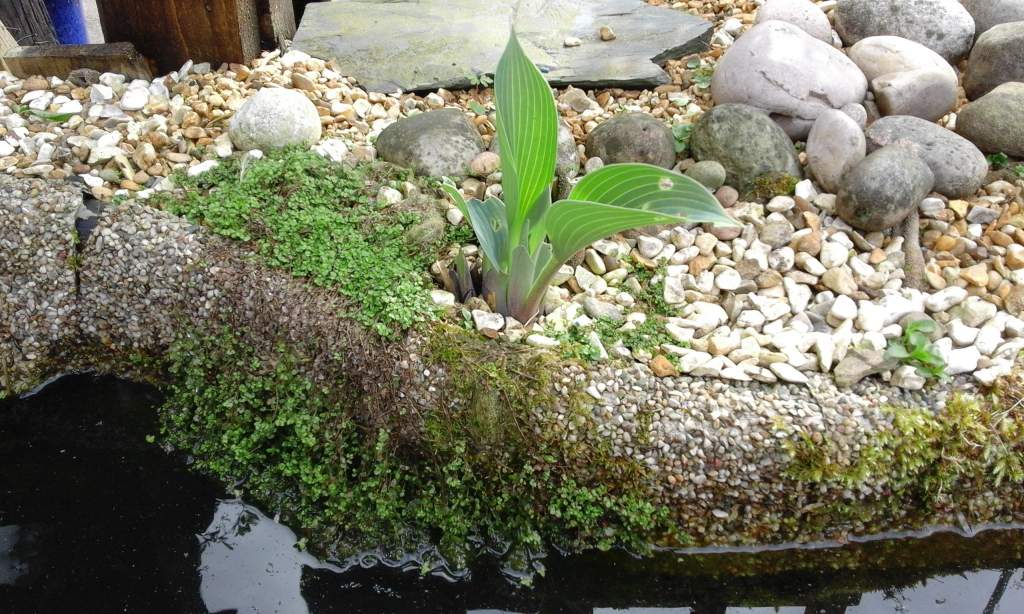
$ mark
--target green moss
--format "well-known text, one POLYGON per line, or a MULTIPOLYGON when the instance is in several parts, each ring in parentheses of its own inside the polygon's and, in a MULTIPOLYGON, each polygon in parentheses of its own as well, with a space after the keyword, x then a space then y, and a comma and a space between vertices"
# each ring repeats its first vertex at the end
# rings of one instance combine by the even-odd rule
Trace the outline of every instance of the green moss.
MULTIPOLYGON (((948 402, 945 410, 937 414, 925 409, 887 407, 892 426, 875 434, 852 458, 844 454, 831 439, 801 433, 797 439, 786 442, 787 451, 793 459, 786 476, 801 483, 821 485, 821 493, 828 489, 860 493, 858 500, 846 498, 824 499, 810 506, 810 516, 835 527, 845 522, 875 522, 886 519, 922 516, 944 511, 961 511, 972 498, 990 493, 1019 493, 1024 484, 1024 410, 1015 404, 1004 408, 1001 395, 978 399, 958 395, 948 402)), ((1016 505, 1017 497, 1009 496, 1003 498, 1009 506, 1016 505)), ((813 521, 805 516, 801 522, 813 521)))
POLYGON ((599 350, 591 344, 588 337, 591 332, 596 332, 606 350, 620 343, 632 352, 641 351, 656 353, 662 344, 671 343, 679 344, 667 333, 661 320, 655 317, 650 317, 642 323, 623 329, 623 323, 604 319, 599 320, 590 328, 571 327, 565 332, 553 336, 561 343, 559 347, 563 358, 581 361, 595 361, 599 359, 599 350))
POLYGON ((793 194, 799 179, 791 175, 779 172, 773 172, 760 175, 754 181, 751 196, 758 199, 768 200, 776 196, 793 194))
POLYGON ((486 547, 506 552, 509 560, 526 567, 531 555, 552 543, 569 550, 623 546, 640 551, 672 532, 669 510, 650 502, 647 472, 634 462, 613 457, 607 445, 593 435, 584 407, 569 408, 559 417, 536 409, 554 407, 551 364, 524 347, 502 347, 456 328, 436 324, 427 353, 451 381, 437 404, 421 409, 416 437, 398 437, 399 424, 373 428, 362 422, 358 397, 341 381, 326 391, 301 375, 306 364, 282 345, 272 360, 259 358, 228 329, 214 336, 185 335, 175 343, 169 356, 174 383, 161 413, 164 439, 195 457, 195 466, 232 485, 273 513, 280 513, 319 552, 342 556, 382 544, 389 550, 410 549, 428 540, 438 544, 449 565, 463 567, 486 547))
POLYGON ((664 296, 664 281, 666 273, 666 265, 662 265, 658 269, 654 270, 643 268, 637 268, 634 273, 643 290, 635 298, 638 304, 643 307, 643 311, 651 315, 657 315, 669 317, 679 315, 679 310, 665 301, 664 296))
POLYGON ((425 272, 434 254, 429 247, 440 235, 423 238, 425 221, 418 212, 378 203, 373 197, 381 182, 390 179, 381 167, 349 167, 337 164, 308 151, 288 150, 268 155, 263 160, 226 161, 214 169, 193 179, 178 175, 175 181, 185 192, 158 196, 152 202, 171 212, 201 223, 221 236, 248 243, 267 265, 282 268, 319 286, 335 290, 353 302, 355 319, 386 337, 435 317, 428 291, 431 284, 425 272))

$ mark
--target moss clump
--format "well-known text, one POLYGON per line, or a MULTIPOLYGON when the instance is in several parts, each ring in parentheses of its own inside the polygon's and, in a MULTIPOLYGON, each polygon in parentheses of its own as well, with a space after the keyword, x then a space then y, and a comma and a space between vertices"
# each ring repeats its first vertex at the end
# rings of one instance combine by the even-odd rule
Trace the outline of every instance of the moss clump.
POLYGON ((813 437, 805 433, 787 443, 787 450, 793 459, 786 476, 801 482, 821 485, 821 492, 853 492, 858 497, 825 498, 808 506, 809 516, 800 521, 813 522, 815 518, 827 525, 838 526, 844 522, 864 523, 966 511, 973 498, 992 498, 993 493, 1007 495, 996 499, 1006 505, 1006 510, 972 510, 984 515, 1010 511, 1020 505, 1019 494, 1024 486, 1024 408, 1009 393, 1010 387, 1020 385, 1005 383, 1003 389, 989 397, 973 398, 958 395, 948 402, 945 410, 937 414, 925 409, 886 407, 892 421, 890 428, 879 432, 851 458, 843 454, 830 439, 813 437))
POLYGON ((786 196, 793 195, 796 187, 799 182, 798 178, 788 174, 779 172, 772 172, 759 175, 754 181, 750 196, 757 199, 768 200, 776 196, 786 196))
POLYGON ((664 298, 664 280, 666 276, 667 265, 663 265, 655 270, 640 268, 636 269, 634 274, 642 289, 635 298, 646 313, 669 317, 679 315, 679 309, 667 303, 664 298))
POLYGON ((507 348, 438 323, 427 354, 441 365, 448 393, 417 416, 418 437, 398 437, 398 420, 409 421, 409 416, 395 416, 393 425, 372 428, 360 421, 360 399, 341 381, 329 390, 315 386, 301 373, 309 365, 282 345, 274 358, 259 357, 229 329, 213 336, 183 335, 170 351, 171 389, 161 413, 163 435, 169 443, 193 455, 196 467, 233 485, 272 512, 279 512, 319 553, 342 556, 382 544, 389 550, 409 550, 429 540, 438 545, 449 565, 464 567, 476 553, 497 549, 525 568, 530 555, 552 543, 567 549, 625 547, 641 550, 671 531, 669 510, 652 503, 647 493, 647 473, 634 462, 614 458, 590 431, 585 413, 579 410, 561 419, 534 410, 553 406, 550 365, 525 348, 507 348))
POLYGON ((563 358, 584 361, 595 361, 599 359, 599 349, 590 343, 589 334, 595 332, 605 348, 610 348, 619 343, 633 352, 640 351, 656 353, 662 344, 671 343, 679 344, 665 331, 664 324, 659 318, 652 317, 639 324, 624 327, 623 323, 604 319, 598 320, 593 327, 583 328, 573 326, 565 332, 554 336, 559 340, 563 358))
POLYGON ((381 181, 387 181, 387 170, 371 166, 351 167, 331 162, 314 153, 293 149, 268 155, 265 159, 242 162, 234 159, 194 178, 175 177, 184 192, 157 196, 152 202, 171 212, 202 224, 221 236, 248 243, 267 265, 285 269, 322 287, 332 288, 352 301, 356 320, 387 337, 433 317, 434 310, 427 291, 431 284, 425 272, 434 253, 420 242, 423 212, 381 203, 372 198, 381 181))

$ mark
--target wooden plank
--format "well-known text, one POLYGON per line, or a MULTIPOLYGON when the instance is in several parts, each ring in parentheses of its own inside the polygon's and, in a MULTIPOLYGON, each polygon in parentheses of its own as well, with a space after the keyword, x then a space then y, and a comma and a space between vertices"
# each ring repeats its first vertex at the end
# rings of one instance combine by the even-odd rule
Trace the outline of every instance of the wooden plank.
POLYGON ((256 0, 150 0, 98 0, 97 4, 105 40, 132 42, 141 53, 155 62, 158 71, 165 72, 176 70, 189 59, 199 62, 211 62, 215 67, 224 62, 245 63, 255 58, 260 50, 259 25, 256 0))
POLYGON ((73 70, 81 68, 90 68, 102 72, 111 72, 124 74, 131 78, 152 79, 152 73, 147 61, 142 57, 131 43, 114 43, 90 45, 40 45, 14 48, 3 57, 9 70, 17 76, 23 78, 34 75, 53 76, 64 78, 73 70))
POLYGON ((3 59, 3 57, 9 50, 18 46, 17 43, 8 31, 2 22, 0 22, 0 68, 7 70, 6 64, 3 59))
POLYGON ((52 44, 57 42, 56 34, 51 20, 45 6, 44 0, 0 0, 0 22, 6 25, 8 31, 19 45, 52 44))
POLYGON ((294 36, 296 29, 296 23, 294 9, 291 0, 259 0, 258 6, 261 37, 265 46, 281 48, 286 40, 290 41, 294 36))

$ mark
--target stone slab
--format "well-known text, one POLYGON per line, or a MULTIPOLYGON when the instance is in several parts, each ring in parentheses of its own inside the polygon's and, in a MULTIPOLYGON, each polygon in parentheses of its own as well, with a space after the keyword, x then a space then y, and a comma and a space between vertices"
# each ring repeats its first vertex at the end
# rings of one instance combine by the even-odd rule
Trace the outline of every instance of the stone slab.
POLYGON ((553 86, 641 88, 668 83, 671 79, 658 64, 706 49, 712 32, 711 23, 682 11, 648 5, 642 0, 494 0, 484 3, 479 0, 338 0, 308 5, 292 47, 326 60, 335 59, 342 73, 355 79, 368 90, 386 92, 468 88, 472 74, 493 73, 513 23, 525 49, 553 86), (610 26, 617 35, 614 41, 601 41, 598 32, 602 26, 610 26), (568 36, 581 39, 581 45, 567 48, 562 44, 568 36))

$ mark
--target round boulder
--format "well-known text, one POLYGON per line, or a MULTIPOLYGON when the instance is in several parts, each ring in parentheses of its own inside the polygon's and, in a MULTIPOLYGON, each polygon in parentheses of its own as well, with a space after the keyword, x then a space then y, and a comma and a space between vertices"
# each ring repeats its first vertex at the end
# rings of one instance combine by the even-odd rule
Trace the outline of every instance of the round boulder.
POLYGON ((675 140, 670 128, 661 121, 645 113, 627 113, 615 116, 601 124, 590 133, 586 141, 586 149, 588 157, 600 157, 606 164, 621 163, 644 163, 666 168, 673 168, 676 159, 675 140))
POLYGON ((843 42, 848 46, 868 37, 886 35, 899 36, 919 43, 933 50, 950 62, 954 62, 966 56, 970 50, 975 36, 975 24, 971 14, 956 0, 839 0, 835 12, 835 26, 843 42))
POLYGON ((956 84, 957 76, 955 69, 940 55, 922 44, 896 36, 873 36, 861 40, 846 50, 849 56, 870 81, 887 74, 914 71, 924 69, 934 69, 946 75, 956 84))
POLYGON ((961 0, 961 2, 974 18, 976 26, 976 35, 979 36, 993 27, 1000 24, 1017 21, 1024 21, 1024 0, 961 0))
POLYGON ((1005 82, 1024 81, 1024 20, 996 25, 979 37, 971 53, 964 74, 964 88, 969 99, 980 98, 1005 82))
POLYGON ((387 127, 378 137, 376 145, 379 156, 383 160, 412 170, 419 175, 462 177, 468 175, 470 162, 484 149, 483 140, 474 126, 461 111, 454 109, 443 109, 410 116, 387 127))
POLYGON ((860 162, 844 179, 837 198, 836 212, 839 217, 854 227, 867 232, 880 231, 895 227, 905 218, 916 211, 921 202, 931 190, 934 182, 934 176, 927 164, 917 156, 913 147, 906 145, 891 145, 877 150, 860 162))
POLYGON ((796 26, 813 37, 831 45, 832 41, 832 28, 827 16, 820 8, 809 0, 768 0, 758 10, 755 25, 771 20, 776 20, 786 22, 796 26))
POLYGON ((802 139, 807 136, 814 121, 823 111, 863 101, 867 90, 867 81, 863 74, 845 54, 826 43, 811 36, 796 26, 780 21, 767 21, 754 26, 734 43, 719 61, 711 83, 711 93, 716 104, 739 103, 751 105, 771 113, 793 139, 802 139))
POLYGON ((935 181, 934 190, 950 198, 965 198, 972 195, 980 188, 988 171, 988 163, 983 153, 969 141, 953 132, 927 120, 909 116, 889 116, 873 122, 866 132, 868 150, 872 151, 893 144, 904 144, 913 147, 924 162, 931 168, 935 181))
POLYGON ((848 54, 867 77, 881 113, 885 115, 911 115, 932 121, 939 119, 955 107, 957 100, 958 77, 954 68, 941 56, 925 46, 910 40, 894 36, 874 36, 859 41, 848 50, 848 54))
POLYGON ((270 150, 299 145, 313 145, 320 139, 322 132, 319 114, 311 101, 303 94, 296 90, 277 88, 263 88, 243 104, 230 121, 229 137, 236 148, 243 151, 256 149, 270 150))
POLYGON ((709 160, 718 161, 725 169, 727 174, 726 183, 743 191, 752 189, 755 179, 767 173, 779 173, 799 178, 802 176, 797 153, 792 142, 782 129, 764 112, 751 106, 739 104, 722 104, 714 107, 703 115, 695 124, 691 134, 690 145, 696 159, 700 161, 709 160))
POLYGON ((922 69, 912 71, 888 74, 877 78, 870 83, 878 108, 883 116, 907 115, 921 118, 930 121, 937 121, 956 107, 957 97, 957 81, 949 79, 945 73, 934 69, 922 69))
POLYGON ((822 187, 832 193, 837 192, 841 184, 842 178, 866 156, 866 141, 862 130, 858 123, 847 114, 838 110, 830 110, 823 113, 814 124, 806 143, 806 150, 810 172, 822 187))
POLYGON ((1016 158, 1024 158, 1024 83, 1011 82, 1000 85, 989 93, 964 107, 958 115, 957 131, 984 152, 993 153, 1003 153, 1016 158))

